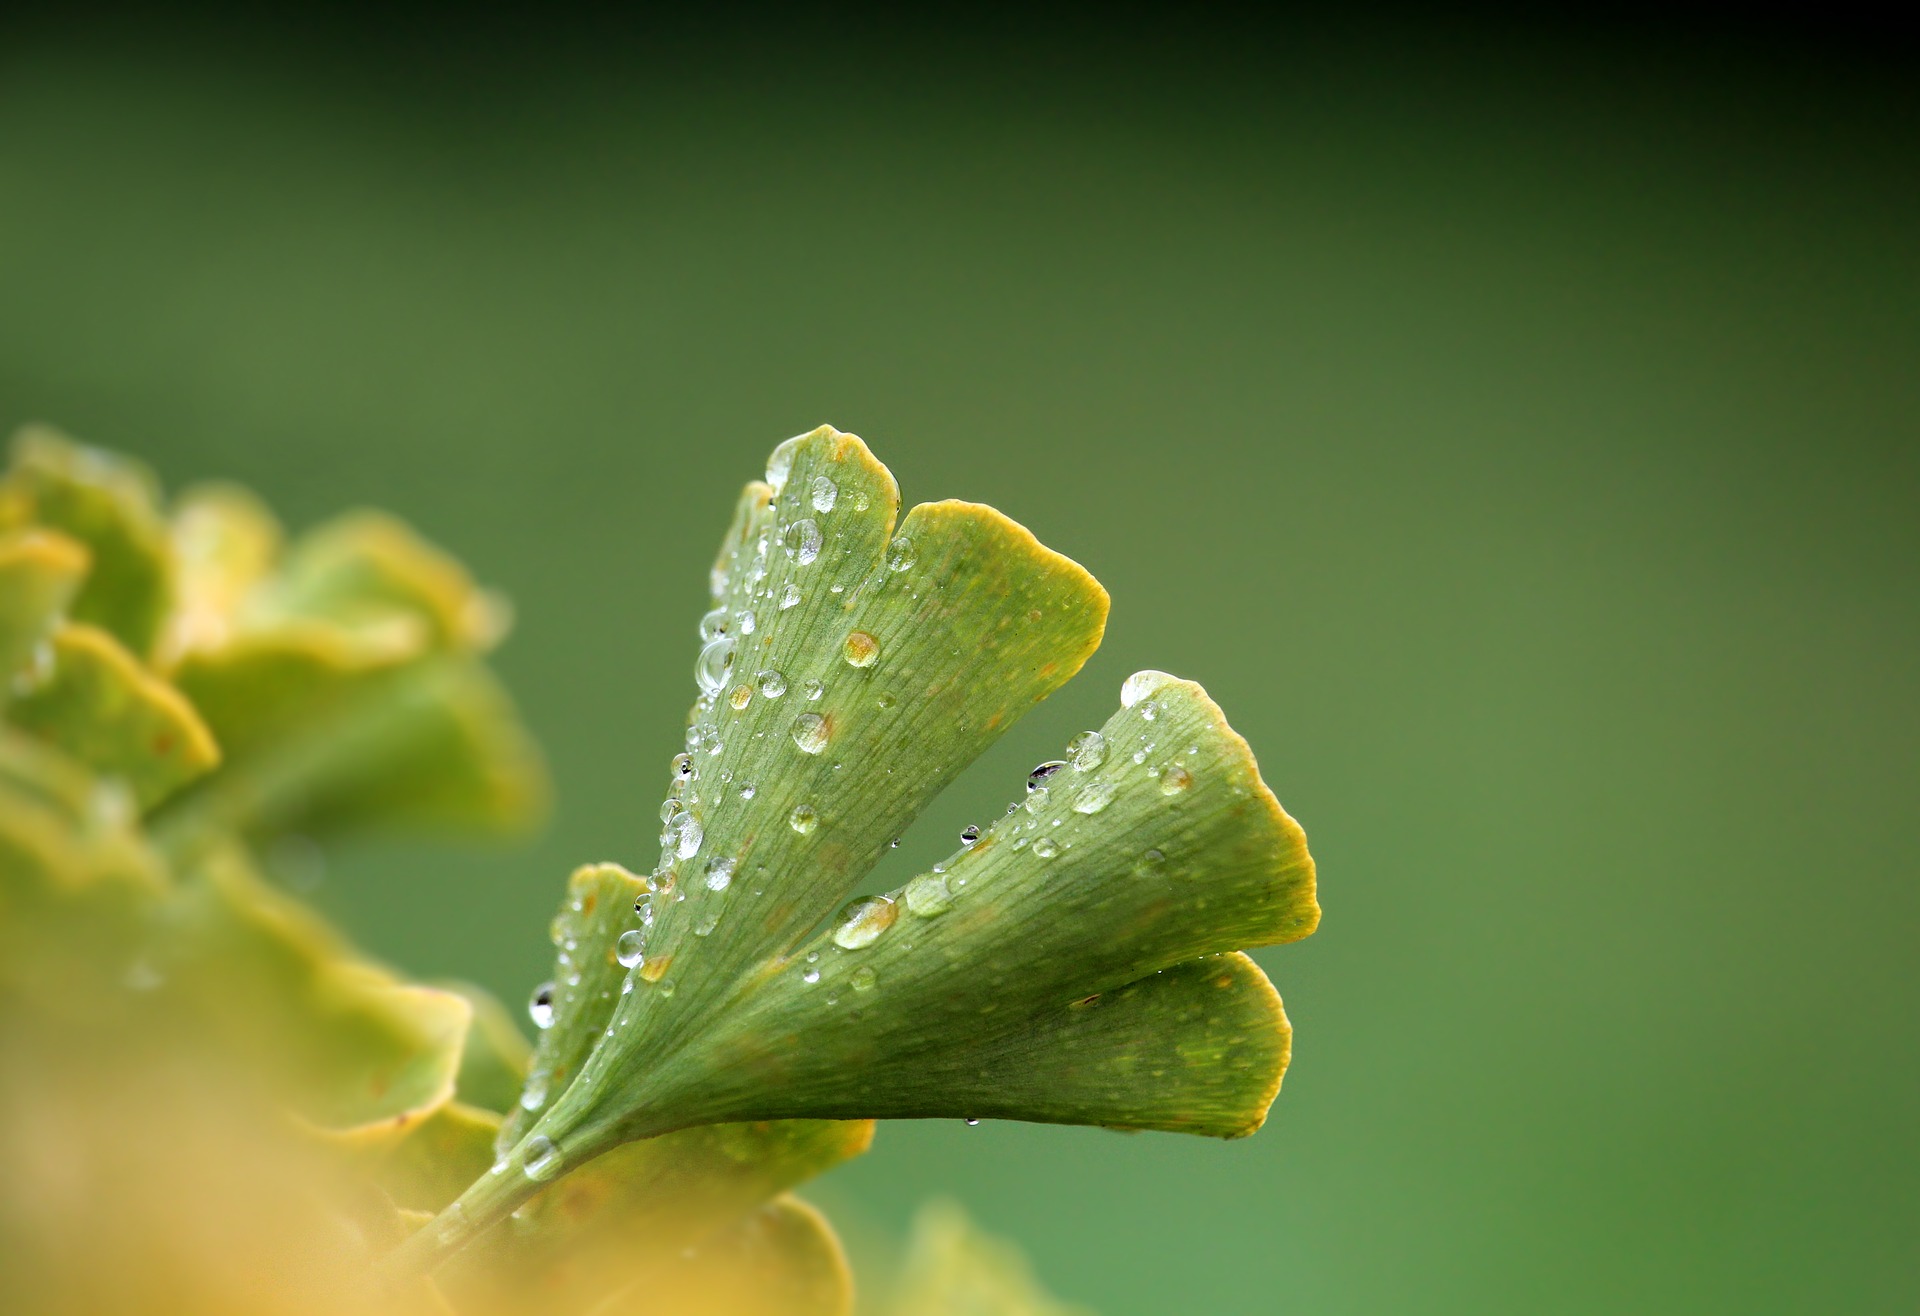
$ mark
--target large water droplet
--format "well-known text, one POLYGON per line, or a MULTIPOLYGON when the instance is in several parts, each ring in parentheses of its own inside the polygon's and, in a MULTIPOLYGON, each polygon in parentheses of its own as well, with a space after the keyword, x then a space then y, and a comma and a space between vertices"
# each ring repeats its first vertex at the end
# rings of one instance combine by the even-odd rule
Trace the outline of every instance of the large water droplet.
POLYGON ((779 606, 781 610, 786 610, 798 605, 801 601, 802 595, 798 585, 789 582, 782 589, 779 599, 779 606))
POLYGON ((1027 789, 1030 793, 1041 788, 1050 777, 1069 765, 1064 761, 1055 760, 1044 762, 1035 767, 1030 773, 1027 780, 1027 789))
POLYGON ((844 645, 844 655, 848 664, 857 668, 871 667, 878 659, 880 647, 878 642, 871 634, 856 629, 847 635, 844 645))
POLYGON ((782 546, 793 558, 797 565, 804 566, 813 562, 818 556, 822 542, 821 532, 816 522, 809 518, 790 523, 782 529, 780 538, 782 546))
POLYGON ((731 636, 722 636, 711 641, 703 647, 696 663, 696 682, 702 693, 707 696, 716 695, 725 683, 726 674, 732 663, 735 642, 731 636))
POLYGON ((675 852, 680 859, 688 859, 697 854, 703 841, 704 831, 700 822, 690 814, 679 820, 675 852))
POLYGON ((806 713, 797 717, 790 732, 794 743, 804 752, 810 754, 820 754, 828 744, 829 732, 826 720, 818 714, 806 713))
POLYGON ((1086 786, 1075 798, 1072 805, 1074 811, 1081 814, 1094 814, 1105 808, 1111 801, 1115 793, 1115 785, 1109 781, 1096 781, 1086 786))
POLYGON ((1156 670, 1148 669, 1134 673, 1124 681, 1121 692, 1122 707, 1130 708, 1154 691, 1177 679, 1169 674, 1156 670))
POLYGON ((785 487, 799 446, 807 435, 798 435, 779 444, 770 455, 766 471, 766 482, 772 490, 774 496, 778 497, 785 487))
POLYGON ((802 683, 804 692, 808 701, 815 701, 821 698, 824 692, 824 688, 820 680, 808 679, 802 683))
POLYGON ((710 642, 730 632, 731 626, 729 609, 720 606, 708 612, 702 617, 699 627, 700 638, 703 642, 710 642))
POLYGON ((856 992, 865 992, 870 991, 877 985, 877 974, 871 966, 863 965, 856 969, 850 978, 850 984, 856 992))
POLYGON ((645 934, 637 929, 630 929, 622 934, 616 941, 615 950, 616 959, 622 967, 630 969, 640 964, 644 958, 645 934))
POLYGON ((1032 850, 1035 855, 1043 859, 1050 859, 1059 853, 1059 848, 1056 842, 1049 836, 1043 835, 1035 840, 1032 846, 1032 850))
POLYGON ((950 907, 952 898, 945 877, 930 873, 920 875, 908 882, 903 893, 903 900, 908 910, 917 917, 932 918, 946 912, 950 907))
POLYGON ((839 491, 836 483, 825 475, 815 476, 810 485, 810 495, 812 506, 816 512, 824 514, 832 511, 836 503, 839 491))
POLYGON ((848 950, 860 949, 872 944, 892 926, 898 915, 898 908, 893 901, 883 896, 873 896, 855 900, 844 906, 837 917, 832 939, 836 945, 848 950))
POLYGON ((757 786, 753 783, 743 783, 739 789, 739 797, 743 800, 751 800, 757 794, 757 786))
POLYGON ((755 690, 751 685, 742 684, 735 687, 728 695, 728 704, 737 711, 742 711, 748 706, 752 699, 755 690))
POLYGON ((810 969, 803 972, 802 977, 802 981, 810 985, 817 984, 821 976, 819 970, 815 969, 810 969))
POLYGON ((675 756, 671 763, 671 769, 674 776, 683 779, 691 778, 694 773, 694 762, 692 754, 684 752, 675 756))
POLYGON ((756 630, 757 620, 754 611, 746 610, 741 613, 738 624, 739 634, 744 635, 750 635, 756 630))
POLYGON ((970 824, 963 828, 960 834, 960 840, 963 847, 970 848, 976 844, 980 837, 980 827, 970 824))
POLYGON ((1075 771, 1091 771, 1101 766, 1106 758, 1107 748, 1104 736, 1099 731, 1085 731, 1072 738, 1067 747, 1075 771))
POLYGON ((535 1135, 527 1140, 524 1151, 523 1171, 528 1178, 539 1181, 550 1179, 557 1175, 562 1165, 562 1158, 559 1148, 545 1135, 535 1135))
POLYGON ((911 538, 901 534, 890 541, 885 564, 890 572, 903 572, 911 568, 917 560, 917 549, 911 538))
POLYGON ((1192 785, 1192 775, 1178 763, 1167 765, 1160 777, 1160 788, 1163 795, 1173 795, 1185 792, 1192 785))
POLYGON ((544 1030, 552 1026, 554 1018, 555 983, 548 981, 535 988, 529 999, 528 1009, 530 1018, 536 1028, 544 1030))
POLYGON ((804 835, 811 833, 817 825, 817 811, 811 806, 803 803, 795 806, 789 816, 789 824, 795 832, 804 835))
POLYGON ((773 669, 765 669, 756 674, 759 693, 768 699, 776 699, 784 695, 788 685, 783 674, 773 669))
POLYGON ((705 884, 708 889, 716 892, 727 890, 738 862, 731 856, 715 856, 708 861, 705 879, 705 884))
POLYGON ((1025 806, 1028 812, 1036 815, 1045 809, 1050 801, 1051 793, 1050 788, 1044 785, 1029 787, 1029 792, 1025 802, 1025 806))
POLYGON ((545 1070, 535 1070, 527 1077, 518 1100, 521 1108, 530 1111, 536 1111, 543 1107, 546 1101, 549 1089, 549 1076, 545 1070))

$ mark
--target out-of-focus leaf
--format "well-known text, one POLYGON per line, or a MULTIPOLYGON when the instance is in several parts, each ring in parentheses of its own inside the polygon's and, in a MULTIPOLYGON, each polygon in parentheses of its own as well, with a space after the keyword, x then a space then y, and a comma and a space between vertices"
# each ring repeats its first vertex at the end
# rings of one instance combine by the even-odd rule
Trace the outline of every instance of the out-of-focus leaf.
POLYGON ((472 1008, 458 994, 399 982, 384 970, 358 960, 315 914, 259 882, 236 849, 224 848, 204 861, 176 911, 167 957, 172 968, 169 988, 189 1002, 199 1026, 214 1029, 231 1052, 251 1056, 286 1104, 303 1119, 348 1144, 371 1147, 393 1144, 452 1098, 472 1008))
POLYGON ((375 1162, 374 1178, 400 1208, 438 1212, 493 1164, 493 1144, 500 1125, 497 1113, 450 1100, 420 1122, 375 1162))
POLYGON ((87 550, 74 539, 47 531, 30 530, 0 535, 0 708, 5 705, 16 677, 31 685, 35 675, 27 670, 38 648, 48 640, 78 590, 90 559, 87 550))
POLYGON ((172 686, 150 672, 108 632, 90 625, 74 624, 58 628, 51 640, 52 662, 41 680, 20 692, 7 714, 15 725, 52 743, 98 771, 126 779, 144 810, 190 781, 211 771, 220 761, 220 748, 193 706, 172 686))
POLYGON ((85 544, 92 557, 91 571, 72 606, 73 619, 103 627, 144 660, 152 657, 172 601, 174 565, 166 522, 161 514, 157 481, 145 466, 125 457, 79 444, 44 426, 29 426, 15 436, 4 499, 28 521, 63 533, 85 544))
POLYGON ((170 532, 178 566, 177 603, 163 647, 168 668, 186 651, 219 649, 233 637, 248 598, 269 576, 281 552, 283 532, 276 518, 256 496, 238 485, 204 485, 186 492, 176 501, 170 532))
POLYGON ((823 1216, 811 1205, 788 1195, 767 1204, 694 1251, 643 1272, 629 1288, 594 1307, 590 1316, 653 1316, 664 1311, 683 1316, 847 1316, 853 1305, 853 1278, 837 1236, 823 1216))
POLYGON ((469 982, 447 982, 436 984, 465 998, 473 1010, 457 1079, 457 1096, 462 1103, 499 1113, 514 1108, 528 1069, 532 1049, 507 1007, 491 994, 469 982))
POLYGON ((916 1219, 889 1316, 1092 1316, 1085 1308, 1065 1304, 1050 1296, 1033 1276, 1025 1258, 1009 1243, 980 1231, 956 1204, 935 1201, 922 1208, 916 1219))
POLYGON ((417 618, 425 625, 431 647, 488 650, 503 636, 511 620, 503 600, 477 587, 463 565, 425 540, 399 519, 378 511, 361 511, 339 517, 296 541, 269 587, 254 602, 254 623, 264 625, 288 618, 327 619, 352 628, 381 625, 397 613, 417 618))

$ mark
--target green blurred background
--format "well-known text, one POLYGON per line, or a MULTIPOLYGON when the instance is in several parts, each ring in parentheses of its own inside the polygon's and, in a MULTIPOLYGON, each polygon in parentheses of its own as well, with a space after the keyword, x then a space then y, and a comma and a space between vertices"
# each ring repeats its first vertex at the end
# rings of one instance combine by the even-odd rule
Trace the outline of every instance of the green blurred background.
POLYGON ((1149 664, 1202 680, 1246 736, 1319 857, 1326 922, 1310 943, 1263 955, 1297 1025, 1296 1063, 1266 1131, 1240 1144, 1008 1125, 902 1124, 818 1188, 865 1260, 882 1265, 914 1203, 947 1192, 1027 1248, 1052 1286, 1111 1315, 1178 1312, 1908 1312, 1920 1307, 1920 810, 1920 181, 1913 70, 1900 51, 1770 34, 1348 22, 1206 34, 1070 21, 991 32, 738 18, 735 27, 145 25, 106 20, 7 27, 0 49, 0 424, 40 417, 151 459, 171 485, 221 475, 254 484, 297 526, 358 502, 396 508, 514 597, 520 624, 499 662, 552 756, 561 803, 548 832, 513 851, 375 844, 334 852, 317 898, 372 949, 418 973, 471 975, 517 1001, 545 971, 547 915, 573 863, 650 860, 658 792, 687 707, 707 566, 736 491, 778 439, 825 421, 865 436, 915 500, 954 496, 996 504, 1097 573, 1116 600, 1107 643, 1079 681, 1023 724, 918 825, 877 886, 937 857, 1013 794, 1025 769, 1110 711, 1123 675, 1149 664))

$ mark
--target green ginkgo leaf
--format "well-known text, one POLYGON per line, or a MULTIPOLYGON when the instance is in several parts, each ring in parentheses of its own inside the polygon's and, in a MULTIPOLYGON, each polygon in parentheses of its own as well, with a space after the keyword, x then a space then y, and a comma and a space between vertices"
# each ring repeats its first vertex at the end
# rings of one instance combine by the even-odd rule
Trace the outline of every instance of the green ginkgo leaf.
POLYGON ((173 599, 174 564, 167 523, 161 513, 158 483, 148 468, 126 457, 78 444, 48 427, 32 426, 20 430, 13 441, 12 460, 0 497, 10 508, 8 515, 66 534, 85 545, 92 557, 91 569, 72 607, 72 618, 106 629, 143 660, 154 657, 173 599))
POLYGON ((78 591, 91 558, 86 549, 73 539, 48 531, 29 530, 0 535, 0 708, 6 705, 16 680, 30 686, 40 675, 29 670, 36 660, 36 650, 45 663, 51 664, 51 651, 44 648, 78 591))
POLYGON ((1241 1136, 1261 1124, 1287 1062, 1291 1036, 1276 993, 1239 949, 1307 936, 1319 917, 1304 838, 1261 781, 1250 752, 1198 686, 1148 671, 1127 681, 1120 710, 1102 732, 1076 738, 1070 760, 1042 765, 1010 814, 907 889, 833 910, 924 805, 1020 715, 1071 676, 1099 642, 1107 597, 1087 573, 990 508, 950 502, 918 507, 895 526, 896 486, 858 439, 824 428, 776 449, 765 483, 747 487, 713 573, 715 607, 702 622, 695 711, 662 808, 662 858, 629 916, 622 901, 566 939, 558 981, 576 977, 591 1003, 537 1054, 522 1105, 538 1115, 508 1121, 504 1166, 472 1187, 429 1236, 396 1254, 396 1269, 433 1262, 526 1198, 541 1181, 629 1141, 713 1121, 872 1116, 1005 1117, 1241 1136))
POLYGON ((436 985, 465 997, 474 1012, 462 1053, 456 1093, 462 1103, 500 1113, 515 1107, 527 1074, 532 1048, 516 1024, 513 1015, 495 996, 469 982, 444 982, 436 985))
POLYGON ((220 761, 220 747, 192 704, 174 687, 151 672, 109 632, 90 625, 72 624, 59 628, 51 637, 51 661, 35 682, 19 693, 7 713, 13 724, 52 743, 99 772, 120 777, 130 785, 141 808, 149 808, 186 783, 211 772, 220 761))

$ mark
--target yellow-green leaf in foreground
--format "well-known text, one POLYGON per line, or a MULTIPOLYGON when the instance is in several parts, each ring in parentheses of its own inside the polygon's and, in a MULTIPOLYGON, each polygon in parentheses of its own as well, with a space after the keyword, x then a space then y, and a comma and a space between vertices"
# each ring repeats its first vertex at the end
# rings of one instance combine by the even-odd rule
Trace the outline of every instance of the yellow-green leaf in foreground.
POLYGON ((284 535, 276 518, 256 496, 242 487, 221 484, 200 486, 185 492, 177 501, 169 528, 177 565, 177 602, 164 647, 164 666, 171 667, 187 651, 219 649, 243 623, 243 609, 258 587, 267 579, 278 561, 284 535))
POLYGON ((35 529, 0 535, 0 707, 4 707, 16 679, 31 685, 37 676, 28 669, 39 649, 44 660, 50 664, 51 650, 42 650, 79 588, 90 559, 85 547, 65 536, 35 529))
POLYGON ((843 1251, 830 1225, 813 1206, 787 1195, 767 1204, 687 1255, 672 1259, 640 1276, 632 1286, 593 1308, 589 1316, 652 1316, 663 1311, 683 1316, 848 1316, 853 1307, 853 1279, 843 1251))
POLYGON ((160 511, 158 483, 147 467, 125 457, 79 444, 44 426, 29 426, 14 437, 11 465, 0 491, 9 516, 65 534, 87 546, 93 566, 73 605, 73 618, 103 627, 144 660, 153 656, 172 603, 174 566, 167 525, 160 511))
POLYGON ((192 704, 175 688, 149 671, 108 632, 86 624, 70 624, 55 631, 51 643, 51 662, 38 681, 21 691, 7 714, 12 723, 62 749, 99 772, 126 779, 142 809, 149 808, 186 783, 211 771, 220 761, 220 747, 192 704))
POLYGON ((514 1107, 527 1073, 532 1050, 508 1009, 494 996, 473 984, 462 982, 444 982, 437 985, 465 997, 474 1012, 463 1049, 456 1093, 461 1102, 500 1113, 514 1107))

